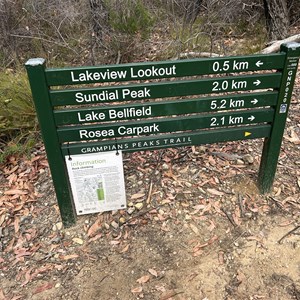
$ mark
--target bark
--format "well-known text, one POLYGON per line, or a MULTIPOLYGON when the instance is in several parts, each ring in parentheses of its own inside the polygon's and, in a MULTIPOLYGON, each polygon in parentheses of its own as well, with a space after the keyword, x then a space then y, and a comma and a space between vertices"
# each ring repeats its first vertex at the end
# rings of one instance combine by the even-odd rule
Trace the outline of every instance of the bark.
POLYGON ((262 50, 261 53, 266 54, 277 52, 281 49, 280 48, 281 44, 289 42, 295 42, 300 43, 300 34, 296 34, 298 35, 294 35, 283 40, 277 41, 273 43, 272 44, 272 45, 262 50))
POLYGON ((89 0, 89 1, 91 12, 92 21, 93 33, 95 37, 98 42, 102 43, 103 37, 103 33, 106 27, 107 27, 108 19, 108 12, 106 8, 103 0, 89 0))
POLYGON ((184 23, 185 25, 190 24, 190 25, 194 23, 200 11, 203 0, 188 0, 186 8, 186 12, 184 18, 184 23))
POLYGON ((284 39, 288 36, 289 22, 289 18, 286 0, 264 0, 265 15, 266 19, 266 24, 268 32, 269 38, 272 40, 284 39))

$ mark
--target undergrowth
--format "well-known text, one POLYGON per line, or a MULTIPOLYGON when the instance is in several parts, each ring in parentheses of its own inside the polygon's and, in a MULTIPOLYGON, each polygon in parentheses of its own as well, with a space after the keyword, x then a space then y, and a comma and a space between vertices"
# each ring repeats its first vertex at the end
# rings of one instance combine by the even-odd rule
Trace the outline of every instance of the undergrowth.
POLYGON ((37 121, 34 106, 32 101, 30 88, 25 71, 13 71, 9 69, 0 73, 0 163, 5 160, 7 156, 16 153, 24 153, 35 144, 35 137, 37 133, 36 129, 37 127, 37 121))

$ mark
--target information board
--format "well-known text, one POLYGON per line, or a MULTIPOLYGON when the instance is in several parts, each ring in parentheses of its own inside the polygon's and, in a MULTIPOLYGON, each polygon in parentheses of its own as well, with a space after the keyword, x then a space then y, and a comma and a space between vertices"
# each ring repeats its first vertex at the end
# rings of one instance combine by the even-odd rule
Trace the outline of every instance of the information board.
POLYGON ((66 226, 75 222, 74 203, 70 186, 71 179, 65 168, 71 165, 63 159, 66 156, 84 155, 82 157, 110 151, 134 151, 196 145, 225 141, 264 138, 264 145, 258 178, 258 185, 261 192, 265 193, 271 189, 275 174, 278 158, 297 69, 300 52, 300 45, 296 43, 282 44, 280 53, 264 55, 256 55, 127 64, 84 67, 56 68, 46 68, 44 59, 31 59, 26 63, 29 79, 43 137, 62 218, 66 226))

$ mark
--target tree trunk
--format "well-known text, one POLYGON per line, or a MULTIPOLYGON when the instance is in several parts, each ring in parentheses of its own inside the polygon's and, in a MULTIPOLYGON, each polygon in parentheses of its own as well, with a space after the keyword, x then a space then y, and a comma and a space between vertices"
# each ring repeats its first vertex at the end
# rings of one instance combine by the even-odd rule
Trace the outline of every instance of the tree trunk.
POLYGON ((184 23, 185 25, 189 24, 192 25, 195 21, 199 13, 201 8, 202 0, 188 0, 186 7, 186 12, 184 18, 184 23))
POLYGON ((107 25, 108 19, 108 12, 106 8, 103 0, 89 0, 89 2, 91 10, 92 24, 93 30, 93 34, 98 43, 102 43, 103 39, 103 33, 107 25))
POLYGON ((264 0, 264 4, 266 20, 266 24, 268 32, 269 38, 272 40, 278 40, 286 38, 288 36, 289 22, 289 18, 288 13, 287 4, 286 0, 264 0))

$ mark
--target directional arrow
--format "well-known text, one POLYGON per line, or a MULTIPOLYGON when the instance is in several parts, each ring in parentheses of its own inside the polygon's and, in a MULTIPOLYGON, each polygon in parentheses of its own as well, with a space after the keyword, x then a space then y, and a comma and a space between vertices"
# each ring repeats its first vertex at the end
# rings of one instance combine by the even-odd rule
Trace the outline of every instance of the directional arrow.
POLYGON ((255 82, 252 83, 257 86, 260 85, 261 81, 257 79, 255 82))
POLYGON ((245 132, 244 135, 246 137, 250 136, 252 133, 250 132, 245 132))
POLYGON ((258 103, 258 100, 256 98, 252 100, 251 103, 254 105, 258 103))
POLYGON ((249 117, 248 116, 248 120, 253 121, 255 118, 253 115, 249 117))
POLYGON ((264 63, 259 60, 259 61, 256 62, 256 66, 259 67, 263 65, 264 63))

